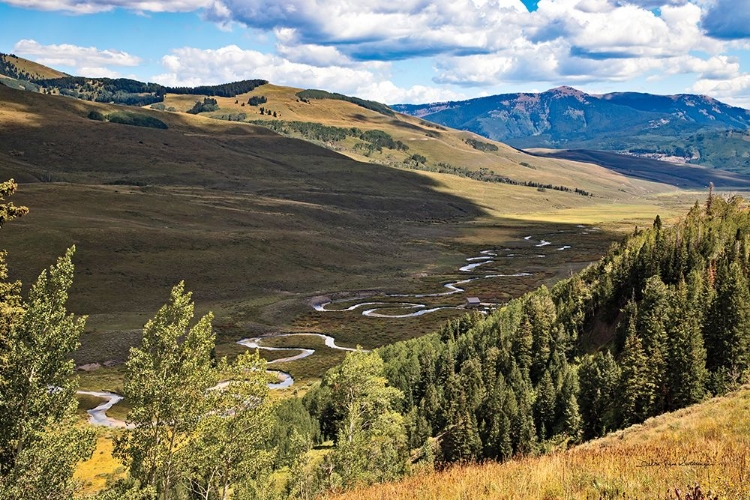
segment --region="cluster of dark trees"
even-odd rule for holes
[[[453,320],[436,333],[379,349],[388,382],[404,394],[398,410],[405,418],[409,447],[415,450],[436,437],[440,444],[438,457],[446,462],[489,459],[504,460],[519,454],[538,452],[560,442],[588,439],[703,400],[706,396],[721,394],[745,381],[750,365],[750,214],[740,198],[724,199],[711,196],[705,206],[695,205],[684,220],[667,229],[657,216],[652,229],[638,230],[623,242],[614,246],[598,263],[547,290],[546,286],[510,302],[489,317],[478,315]],[[323,436],[333,437],[338,417],[323,387],[305,396],[306,407],[319,419]]]
[[[249,92],[260,86],[269,83],[265,80],[246,80],[211,86],[187,87],[168,87],[154,83],[146,83],[135,80],[123,78],[112,79],[108,78],[66,77],[50,79],[36,79],[27,74],[22,74],[16,77],[26,79],[47,90],[56,89],[60,94],[86,100],[136,106],[142,106],[162,102],[167,93],[187,95],[200,95],[226,97],[234,97],[239,94]],[[2,59],[3,68],[0,72],[7,71],[17,73],[14,66]]]
[[[489,152],[497,151],[498,147],[494,144],[488,143],[474,139],[469,138],[464,141],[465,143],[470,145],[475,149],[482,151]]]
[[[28,79],[28,74],[21,70],[5,57],[4,54],[0,54],[0,74],[16,79]]]
[[[202,95],[224,97],[234,97],[241,94],[253,91],[258,87],[267,84],[268,80],[254,79],[252,80],[245,80],[210,86],[186,87],[163,87],[165,93],[188,95]]]
[[[80,99],[98,102],[113,102],[117,104],[136,106],[143,106],[164,101],[165,87],[155,83],[146,83],[135,80],[123,78],[114,79],[108,78],[98,78],[74,77],[70,76],[61,78],[47,79],[33,79],[34,83],[48,90],[56,89],[60,94]]]
[[[187,113],[194,114],[198,114],[204,112],[210,112],[218,110],[219,108],[218,104],[216,99],[212,98],[204,98],[203,102],[197,101],[191,109],[187,111]]]
[[[387,116],[393,116],[396,114],[387,105],[377,102],[349,96],[337,93],[333,93],[322,90],[312,89],[308,89],[297,93],[297,97],[302,101],[308,103],[312,100],[317,99],[327,99],[340,100],[352,103],[364,108],[374,111]]]
[[[488,168],[481,168],[478,170],[472,170],[465,167],[460,167],[439,161],[436,165],[427,165],[426,161],[419,161],[419,159],[424,157],[420,155],[415,160],[415,155],[412,156],[404,160],[404,164],[409,168],[448,174],[460,176],[483,182],[489,182],[531,187],[542,190],[547,189],[564,192],[577,194],[583,196],[592,196],[590,192],[579,188],[572,188],[565,186],[533,181],[519,181],[501,175]]]
[[[259,106],[260,104],[264,104],[267,102],[267,98],[264,96],[253,96],[248,99],[248,104],[252,106]]]

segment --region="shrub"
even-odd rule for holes
[[[134,126],[162,129],[166,129],[169,127],[162,121],[153,117],[125,111],[119,111],[108,114],[106,118],[112,123],[116,123]]]
[[[100,112],[96,110],[91,110],[88,114],[88,118],[92,120],[101,121],[106,121],[106,117]]]

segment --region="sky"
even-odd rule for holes
[[[173,86],[194,86],[257,78],[266,79],[275,84],[328,90],[393,104],[457,100],[503,93],[536,92],[567,84],[590,93],[633,91],[663,94],[690,93],[705,94],[734,105],[750,108],[750,0],[221,0],[0,0],[0,52],[12,53],[75,75],[94,77],[126,77]]]

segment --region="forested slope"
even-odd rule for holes
[[[677,409],[738,386],[747,370],[750,338],[750,294],[748,286],[750,215],[742,199],[710,196],[704,207],[696,204],[683,220],[668,228],[657,217],[652,228],[636,231],[586,270],[548,289],[544,287],[511,302],[487,318],[477,314],[452,321],[435,334],[379,349],[388,383],[404,393],[400,410],[404,416],[409,445],[414,450],[437,436],[440,460],[449,461],[500,459],[541,451],[565,440],[575,441],[592,438],[671,410]],[[325,385],[307,397],[308,406],[320,419],[323,432],[333,435],[336,413],[326,395],[334,388]]]

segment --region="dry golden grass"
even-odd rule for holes
[[[563,452],[545,456],[515,460],[503,464],[489,463],[481,465],[457,466],[442,472],[415,476],[398,482],[355,491],[331,498],[364,500],[427,499],[615,499],[654,499],[675,498],[673,489],[699,483],[704,492],[709,489],[723,499],[750,499],[750,388],[745,387],[735,393],[670,414],[651,419],[644,423]]]
[[[83,494],[92,494],[102,490],[106,485],[108,481],[116,479],[124,474],[125,470],[121,462],[112,457],[113,445],[113,440],[112,431],[102,431],[98,436],[95,450],[92,456],[89,460],[79,464],[73,477],[83,484]]]
[[[15,65],[19,71],[25,71],[34,78],[58,78],[66,76],[66,74],[35,62],[8,54],[2,56],[3,59]]]
[[[609,199],[622,199],[675,189],[665,185],[636,180],[610,171],[594,164],[549,158],[534,157],[501,143],[492,141],[469,132],[445,128],[408,115],[387,116],[344,101],[325,99],[313,99],[308,103],[297,100],[299,89],[268,84],[234,98],[216,98],[220,108],[216,115],[241,112],[246,114],[248,120],[277,120],[314,122],[326,125],[348,128],[354,126],[363,130],[381,129],[409,146],[408,153],[388,150],[366,157],[352,149],[348,140],[334,146],[341,152],[358,161],[398,165],[407,157],[415,153],[425,156],[430,164],[441,162],[474,170],[486,168],[515,180],[541,182],[580,188]],[[167,95],[164,104],[179,111],[187,111],[197,101],[202,100],[202,96]],[[259,115],[259,107],[240,106],[252,96],[265,96],[269,101],[261,106],[276,112],[278,116]],[[492,152],[477,151],[464,141],[469,138],[496,145],[499,150]],[[533,198],[534,189],[518,188],[532,193],[527,196]],[[448,183],[454,189],[457,182],[449,179]],[[467,182],[481,185],[486,184],[462,179]],[[460,189],[464,189],[467,183],[461,183]],[[505,190],[510,186],[502,186],[498,189]]]

